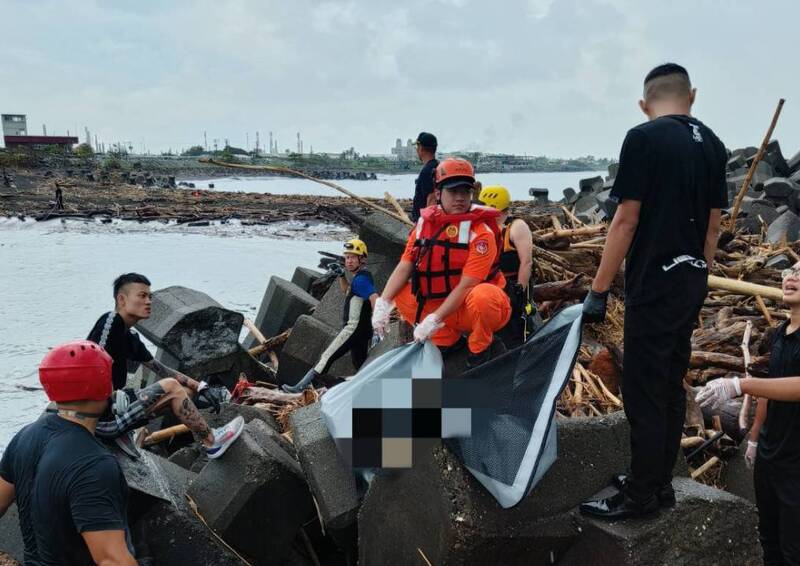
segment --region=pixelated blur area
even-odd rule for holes
[[[471,437],[473,418],[482,418],[488,409],[496,409],[499,399],[508,398],[507,389],[493,382],[491,390],[487,390],[484,382],[467,379],[444,380],[433,378],[408,376],[404,379],[389,379],[377,380],[364,387],[354,401],[352,412],[352,439],[339,439],[340,449],[355,468],[407,468],[412,466],[415,452],[430,447],[432,441]]]

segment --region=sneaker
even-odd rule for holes
[[[123,452],[134,460],[138,459],[142,456],[135,444],[133,431],[129,431],[119,436],[114,439],[116,446]]]
[[[215,440],[211,447],[204,446],[202,447],[209,459],[215,459],[221,457],[225,452],[238,438],[242,432],[245,424],[242,416],[238,416],[222,427],[211,430]]]

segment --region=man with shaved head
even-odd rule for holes
[[[690,114],[696,94],[685,68],[671,62],[654,68],[645,78],[643,99],[638,104],[650,120],[629,130],[621,149],[619,169],[611,194],[619,204],[610,226],[601,263],[584,304],[584,322],[604,321],[608,292],[624,258],[625,262],[625,311],[622,391],[631,432],[631,462],[629,471],[613,476],[612,483],[618,490],[612,497],[581,504],[582,513],[613,520],[649,515],[676,502],[671,482],[673,469],[679,449],[686,403],[682,382],[688,368],[692,330],[707,292],[708,268],[713,260],[719,232],[720,210],[728,206],[725,170],[727,155],[723,144],[708,127]]]

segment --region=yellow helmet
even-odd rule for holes
[[[504,186],[496,185],[484,186],[479,195],[478,200],[483,204],[500,211],[504,211],[509,207],[511,200],[509,190]]]
[[[343,249],[344,253],[348,253],[364,257],[366,258],[368,254],[366,244],[361,240],[357,238],[349,240],[344,244]]]

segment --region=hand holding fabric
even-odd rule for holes
[[[438,330],[444,325],[439,316],[435,313],[431,313],[423,319],[423,321],[414,328],[413,334],[415,341],[421,342],[427,340]]]
[[[381,339],[385,337],[389,323],[390,315],[394,307],[394,301],[389,301],[380,296],[376,301],[372,315],[372,326],[374,331]]]
[[[725,402],[742,394],[739,377],[731,378],[718,378],[711,381],[697,393],[695,401],[703,408],[711,408],[712,410],[719,411]]]

